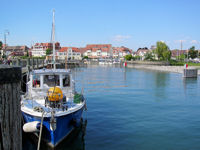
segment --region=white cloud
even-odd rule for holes
[[[131,38],[131,36],[129,35],[116,35],[113,37],[113,41],[117,42],[121,42]]]
[[[197,44],[199,42],[197,40],[193,40],[189,43],[193,44]]]

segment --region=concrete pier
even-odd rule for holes
[[[22,72],[20,67],[13,67],[6,65],[0,65],[0,150],[21,150],[22,148],[22,137],[21,120],[20,99],[21,79],[21,72]]]
[[[186,78],[197,78],[198,74],[198,70],[194,68],[189,68],[191,69],[184,69],[183,72],[183,77]]]

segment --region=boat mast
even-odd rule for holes
[[[52,37],[53,51],[53,65],[54,69],[56,69],[55,58],[55,10],[53,10],[53,17],[52,30]]]

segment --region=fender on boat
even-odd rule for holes
[[[39,132],[40,130],[40,122],[38,121],[32,121],[34,122],[29,122],[24,124],[23,127],[23,131],[29,133]]]

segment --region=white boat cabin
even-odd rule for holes
[[[52,87],[60,87],[63,93],[66,97],[73,97],[75,85],[73,80],[72,79],[72,75],[70,71],[71,70],[61,69],[55,69],[57,70],[51,69],[41,69],[39,70],[35,70],[30,73],[30,80],[28,84],[28,90],[29,95],[30,97],[30,93],[32,98],[37,97],[38,100],[39,96],[42,100],[46,95],[48,90]]]

